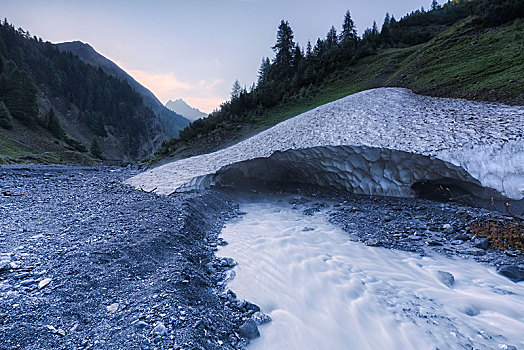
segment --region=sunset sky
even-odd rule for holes
[[[375,20],[380,26],[387,11],[398,19],[408,12],[424,7],[429,8],[431,1],[411,0],[394,1],[386,0],[315,0],[311,1],[289,0],[221,0],[147,1],[129,0],[123,1],[99,0],[83,1],[57,0],[1,0],[0,5],[0,14],[16,26],[54,43],[77,40],[89,43],[100,53],[116,63],[153,92],[164,103],[171,99],[183,98],[191,105],[209,113],[228,97],[234,80],[238,79],[242,85],[250,86],[255,80],[262,56],[274,57],[271,48],[275,41],[278,24],[283,19],[288,20],[295,33],[295,40],[303,47],[309,38],[314,43],[318,37],[324,37],[333,24],[339,32],[345,11],[349,9],[360,33]]]

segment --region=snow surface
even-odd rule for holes
[[[381,194],[401,196],[412,196],[410,188],[415,182],[449,177],[496,190],[504,196],[518,200],[524,198],[524,108],[499,104],[483,103],[457,99],[437,98],[417,95],[406,89],[396,88],[381,88],[361,92],[324,105],[281,123],[240,143],[216,152],[176,161],[144,172],[127,181],[135,187],[162,194],[207,188],[232,166],[247,176],[261,176],[265,173],[284,174],[276,168],[281,167],[298,181],[332,186],[364,194]],[[249,164],[253,160],[258,160],[258,165]],[[272,157],[264,163],[259,160]]]
[[[291,208],[286,199],[256,196],[240,202],[240,209],[248,214],[228,222],[221,235],[229,244],[219,249],[218,256],[232,257],[238,264],[233,271],[236,275],[228,285],[239,297],[259,305],[263,312],[270,315],[272,322],[260,326],[261,337],[254,340],[247,349],[418,349],[524,349],[524,282],[515,283],[496,273],[495,268],[484,266],[470,260],[452,259],[439,255],[423,257],[417,254],[377,247],[371,247],[350,240],[350,235],[329,223],[324,212],[309,216]]]

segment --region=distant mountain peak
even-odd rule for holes
[[[207,116],[207,114],[203,112],[196,108],[192,107],[188,104],[181,98],[174,100],[169,100],[165,106],[176,113],[181,115],[187,119],[193,121]]]

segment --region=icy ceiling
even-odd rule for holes
[[[281,123],[240,143],[216,152],[177,161],[143,172],[127,181],[135,187],[161,194],[206,188],[216,182],[226,181],[231,175],[275,181],[294,181],[335,187],[357,193],[402,196],[412,196],[411,186],[417,182],[444,179],[453,179],[470,185],[471,189],[490,188],[509,198],[517,200],[524,198],[524,107],[520,107],[420,96],[405,89],[393,88],[381,88],[358,93],[322,106]]]

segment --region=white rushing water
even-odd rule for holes
[[[230,244],[221,248],[217,255],[234,258],[237,262],[236,277],[228,285],[239,297],[255,303],[274,320],[270,323],[260,326],[261,337],[252,341],[249,349],[437,349],[501,349],[524,348],[524,283],[517,284],[497,274],[494,269],[469,260],[450,259],[442,256],[422,257],[416,254],[376,247],[369,247],[351,240],[349,235],[328,222],[322,212],[308,217],[299,210],[293,210],[286,200],[262,197],[241,201],[241,209],[247,214],[230,222],[223,231],[222,236]],[[441,281],[438,270],[448,272],[454,276],[455,284],[451,288]]]

